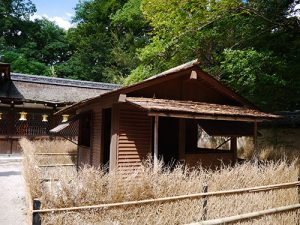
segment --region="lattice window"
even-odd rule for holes
[[[26,136],[37,136],[48,135],[49,131],[49,122],[42,122],[42,117],[43,113],[31,112],[30,111],[27,115],[27,121],[20,121],[19,118],[19,112],[16,112],[14,118],[15,132],[17,135]]]
[[[59,135],[72,138],[77,138],[79,129],[79,123],[80,122],[77,121],[73,122],[66,128],[59,132]],[[53,116],[51,122],[50,130],[51,129],[57,126],[62,123],[62,117],[60,116]],[[73,115],[70,115],[70,117],[71,119]]]
[[[0,121],[0,135],[9,135],[32,136],[44,136],[53,135],[48,131],[58,125],[62,122],[62,116],[53,116],[50,111],[45,112],[41,111],[36,112],[32,110],[24,109],[20,110],[12,109],[0,109],[0,111],[2,114],[2,118]],[[60,135],[65,136],[72,138],[77,138],[78,134],[78,129],[79,125],[78,121],[76,121],[71,123],[69,127],[60,132]],[[27,121],[20,121],[20,114],[21,110],[27,112]],[[47,113],[48,117],[48,121],[43,123],[42,119],[42,115]]]

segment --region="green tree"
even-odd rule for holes
[[[55,24],[45,18],[33,21],[30,20],[30,16],[33,15],[36,10],[35,5],[29,0],[1,0],[0,3],[0,54],[5,62],[12,64],[12,71],[24,73],[46,75],[51,75],[50,68],[54,65],[64,62],[69,59],[72,52],[69,44],[66,38],[66,32]]]
[[[111,24],[110,15],[116,12],[122,5],[122,1],[112,0],[114,1],[106,0],[95,0],[91,1],[81,1],[76,7],[76,14],[74,18],[74,23],[77,23],[77,27],[69,31],[68,35],[68,39],[74,48],[74,53],[69,62],[66,63],[57,69],[60,71],[64,68],[68,68],[67,72],[72,67],[69,65],[76,65],[71,73],[76,74],[80,73],[80,78],[87,80],[102,81],[105,79],[103,73],[108,56],[113,46],[111,39],[112,26]],[[66,73],[61,75],[65,77]]]
[[[61,28],[54,23],[50,21],[45,18],[41,19],[38,19],[33,22],[30,28],[30,32],[28,36],[28,40],[20,49],[25,55],[29,59],[31,58],[45,64],[50,66],[58,63],[63,62],[69,59],[71,53],[69,44],[66,38],[66,32]]]
[[[77,74],[78,78],[88,80],[112,82],[121,83],[126,76],[138,65],[139,60],[136,54],[136,49],[143,47],[148,39],[147,32],[148,26],[140,10],[140,0],[119,1],[103,0],[94,0],[79,3],[76,8],[76,14],[74,20],[78,28],[70,29],[68,33],[68,38],[74,49],[74,53],[69,61],[57,67],[58,74],[63,77]]]
[[[31,15],[33,15],[36,11],[34,4],[29,0],[0,0],[0,32],[2,41],[2,49],[4,45],[14,46],[17,48],[23,45],[27,38],[27,31],[31,23],[29,19]]]
[[[243,96],[254,102],[259,102],[261,107],[270,110],[276,110],[286,103],[282,98],[287,87],[287,83],[281,76],[286,69],[286,63],[274,56],[269,52],[258,52],[252,49],[246,50],[236,50],[224,49],[224,59],[221,63],[221,70],[225,74],[221,75],[221,80],[229,86],[236,90]],[[267,105],[272,101],[273,105]],[[273,93],[271,94],[265,94],[267,93]]]
[[[142,0],[141,7],[144,16],[152,27],[150,43],[138,50],[140,64],[124,82],[132,83],[169,68],[196,58],[200,60],[204,69],[219,78],[220,77],[239,92],[254,101],[258,105],[268,109],[287,109],[299,106],[299,97],[296,97],[288,91],[284,92],[280,89],[275,107],[271,98],[264,102],[262,100],[262,93],[257,90],[264,84],[269,87],[269,91],[277,93],[277,89],[292,85],[293,93],[299,93],[299,86],[294,85],[299,83],[298,75],[300,71],[299,64],[300,59],[299,36],[300,32],[299,19],[291,11],[297,1],[287,0],[280,1],[272,0],[263,1],[255,0],[251,1],[233,0],[209,1],[186,1],[166,0],[156,1]],[[232,68],[243,75],[235,77],[230,69],[236,62],[240,66]],[[279,99],[292,99],[281,104],[279,104]],[[258,60],[261,60],[273,70],[271,71]],[[246,57],[247,62],[243,62],[239,57]],[[260,63],[256,67],[255,62]]]
[[[13,68],[13,72],[29,74],[33,74],[44,75],[48,76],[52,73],[50,73],[50,68],[46,65],[45,64],[38,61],[32,59],[28,59],[24,54],[11,50],[12,51],[7,51],[3,52],[3,60],[6,62],[10,62],[11,64],[11,68]]]

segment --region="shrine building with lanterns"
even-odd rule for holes
[[[37,139],[54,138],[49,131],[58,124],[65,123],[72,119],[73,115],[65,114],[58,116],[52,115],[57,111],[65,107],[86,99],[92,98],[109,91],[119,88],[119,86],[113,84],[85,81],[67,79],[61,78],[22,74],[10,72],[10,64],[0,63],[0,154],[11,154],[20,152],[18,144],[20,138],[25,137],[32,139]],[[72,125],[65,129],[61,136],[69,138],[76,138],[78,134],[78,123],[72,123]]]

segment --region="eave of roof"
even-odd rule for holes
[[[252,121],[257,121],[277,119],[281,118],[281,116],[265,113],[258,110],[244,107],[236,106],[214,104],[202,102],[182,101],[177,100],[159,99],[150,98],[132,97],[127,97],[125,101],[129,103],[147,111],[149,115],[155,115],[155,114],[164,116],[179,117],[185,118],[212,119],[225,120],[229,120]]]

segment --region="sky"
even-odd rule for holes
[[[32,2],[36,5],[37,11],[34,16],[30,18],[33,19],[45,17],[50,20],[53,21],[59,26],[67,30],[71,27],[72,27],[71,20],[72,16],[74,16],[74,9],[79,0],[32,0]]]

